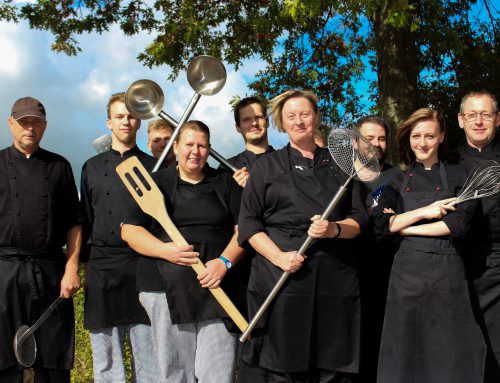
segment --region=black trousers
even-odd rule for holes
[[[288,373],[280,373],[264,369],[257,366],[251,366],[240,360],[239,363],[238,370],[237,383],[359,383],[357,374],[351,374],[335,371],[331,371],[320,369],[316,369],[312,371]]]
[[[0,383],[70,383],[70,370],[59,370],[36,368],[30,371],[22,369],[16,366],[0,371]],[[22,378],[26,375],[26,381]]]

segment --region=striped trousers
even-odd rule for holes
[[[146,311],[151,322],[153,341],[159,372],[157,383],[234,383],[236,360],[236,346],[237,342],[236,335],[228,332],[220,319],[210,320],[194,323],[176,325],[171,322],[169,309],[165,292],[140,292],[139,299]]]
[[[125,335],[128,335],[132,353],[132,382],[145,383],[156,383],[158,371],[154,354],[154,348],[152,343],[151,328],[149,325],[141,324],[135,324],[131,325],[125,325],[101,329],[90,329],[90,339],[93,355],[94,383],[122,383],[126,382],[124,359],[124,345]]]

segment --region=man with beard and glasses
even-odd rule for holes
[[[275,150],[268,144],[268,139],[267,132],[269,124],[266,112],[266,104],[256,97],[249,97],[241,99],[234,108],[234,114],[235,124],[237,132],[241,134],[245,143],[245,150],[239,154],[227,160],[238,169],[233,176],[235,180],[241,187],[245,187],[250,175],[249,173],[256,160],[261,156]]]
[[[362,305],[361,362],[361,374],[364,382],[376,382],[376,377],[379,347],[383,323],[388,283],[393,259],[396,249],[385,244],[382,246],[376,242],[372,223],[369,228],[358,237],[360,266],[360,284]],[[401,170],[385,162],[387,150],[388,125],[383,119],[377,116],[366,116],[358,121],[355,126],[360,135],[370,142],[376,150],[381,170],[379,177],[372,182],[364,183],[365,201],[368,212],[371,213],[388,182]]]

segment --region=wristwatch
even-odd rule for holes
[[[223,261],[227,269],[229,270],[231,269],[233,265],[231,261],[230,261],[226,258],[220,254],[219,259]]]

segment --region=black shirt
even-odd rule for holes
[[[246,167],[249,172],[257,159],[266,154],[275,151],[273,147],[269,146],[267,150],[263,153],[256,154],[248,150],[245,150],[237,155],[228,159],[227,161],[238,169]],[[220,165],[219,168],[226,168],[222,165]]]
[[[407,173],[411,176],[405,192],[429,192],[443,190],[440,174],[440,169],[441,163],[434,164],[430,170],[425,170],[424,166],[420,163],[416,162],[406,172],[401,172],[395,176],[384,190],[380,196],[378,206],[374,209],[373,214],[377,231],[388,238],[393,237],[399,237],[398,233],[390,233],[388,227],[390,214],[383,213],[383,208],[390,208],[397,214],[405,212],[403,204],[403,198],[400,192],[400,188]],[[477,205],[477,201],[467,201],[457,205],[456,211],[450,212],[442,218],[451,232],[451,237],[455,239],[464,237],[469,229],[471,220]],[[457,196],[465,183],[467,178],[467,173],[464,167],[445,163],[444,165],[449,189],[454,196]],[[429,221],[419,221],[418,224],[427,223]]]
[[[301,217],[303,204],[309,204],[316,207],[315,214],[321,214],[327,206],[316,200],[313,193],[323,184],[329,184],[328,177],[335,177],[340,187],[348,177],[332,162],[329,150],[317,147],[313,159],[304,158],[299,151],[287,145],[287,146],[264,157],[257,162],[257,166],[253,170],[257,177],[253,177],[243,192],[243,200],[240,212],[238,240],[241,246],[249,237],[259,232],[266,232],[266,226],[270,225],[296,227],[299,222],[303,227],[303,231],[307,232],[310,222],[311,215]],[[301,190],[304,201],[296,201],[296,206],[279,206],[280,186],[276,181],[291,167],[292,172],[300,173],[308,169],[314,171],[318,185],[310,185],[309,190]],[[360,193],[360,182],[352,181],[348,188],[349,193],[354,188],[352,201],[344,198],[339,205],[330,216],[330,222],[346,218],[352,218],[364,229],[368,223],[368,218],[365,212]],[[326,198],[332,198],[337,190],[331,190],[331,194]]]
[[[364,193],[366,194],[365,199],[366,207],[368,208],[376,206],[379,198],[385,188],[389,183],[390,180],[397,174],[401,172],[401,169],[393,166],[389,164],[384,164],[382,169],[378,177],[374,181],[370,182],[364,182],[362,188]]]
[[[489,244],[494,243],[496,247],[500,248],[500,193],[493,196],[480,199],[481,209],[478,209],[472,229],[469,234],[469,238],[476,243],[489,249]],[[497,136],[492,142],[480,151],[466,144],[459,149],[459,163],[464,166],[470,171],[478,164],[483,161],[492,160],[500,164],[500,140]]]
[[[83,209],[87,224],[85,232],[88,239],[88,244],[95,246],[120,247],[127,247],[126,243],[121,239],[121,231],[120,226],[128,210],[135,202],[129,194],[115,170],[117,165],[132,156],[137,156],[146,169],[151,171],[155,163],[155,159],[143,152],[137,146],[121,154],[112,149],[91,158],[83,165],[81,180],[81,198]]]
[[[90,251],[90,245],[98,246],[127,247],[126,243],[121,238],[121,223],[131,207],[136,205],[116,172],[116,166],[126,159],[132,156],[136,156],[149,172],[154,167],[156,160],[142,151],[137,146],[121,154],[117,151],[111,149],[88,160],[83,167],[81,181],[81,201],[86,222],[84,237],[87,241],[87,247],[84,255],[87,259]],[[155,265],[151,265],[147,257],[140,257],[138,261],[138,271],[144,268],[153,270],[149,278],[152,283],[161,283]]]
[[[168,214],[188,243],[193,245],[200,254],[201,261],[205,263],[209,260],[217,258],[227,245],[234,231],[238,216],[241,196],[241,189],[227,172],[213,169],[207,166],[205,170],[205,177],[201,182],[194,184],[180,180],[175,167],[163,169],[153,174],[153,178],[164,195]],[[163,282],[161,289],[166,291],[173,323],[191,323],[215,318],[226,317],[207,289],[202,288],[197,279],[195,273],[190,267],[182,266],[153,258],[149,258],[160,270]],[[169,241],[168,236],[158,222],[140,211],[138,208],[133,208],[124,223],[145,227],[160,240]],[[138,274],[138,288],[143,291],[151,286],[144,275]],[[234,283],[234,269],[224,277],[222,288]],[[232,297],[229,289],[227,293]]]
[[[66,234],[73,226],[82,222],[82,218],[79,213],[78,196],[73,175],[70,164],[66,159],[59,155],[40,148],[28,158],[13,146],[0,151],[0,173],[4,181],[0,185],[0,247],[11,247],[45,252],[57,249],[60,251],[66,242]]]

